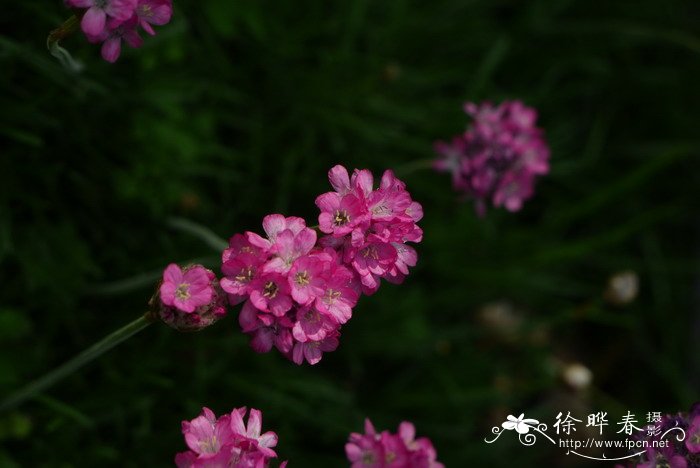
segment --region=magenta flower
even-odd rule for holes
[[[192,265],[182,269],[175,264],[170,264],[165,270],[158,294],[159,301],[155,301],[157,314],[166,324],[180,331],[198,331],[214,323],[226,315],[225,296],[214,273],[200,265]]]
[[[246,413],[246,407],[235,409],[231,414],[231,426],[238,444],[247,446],[256,447],[258,451],[266,457],[273,458],[278,455],[271,449],[277,445],[278,439],[277,434],[271,431],[261,434],[262,420],[262,415],[260,411],[256,409],[251,409],[249,415],[247,427],[243,420]]]
[[[156,35],[152,25],[164,25],[170,22],[173,13],[172,2],[171,0],[138,0],[138,4],[135,10],[135,13],[138,19],[139,26],[150,35]]]
[[[700,414],[694,416],[690,423],[687,433],[685,443],[686,447],[690,453],[696,454],[700,453]]]
[[[412,423],[406,422],[401,422],[397,435],[385,430],[379,435],[370,421],[365,419],[365,434],[352,433],[345,447],[346,455],[351,464],[352,468],[444,468],[444,465],[436,460],[436,452],[430,440],[426,438],[415,439],[415,429]]]
[[[71,7],[87,9],[84,14],[81,21],[81,27],[85,34],[91,36],[98,36],[103,32],[107,23],[107,19],[111,18],[120,22],[125,21],[132,17],[137,5],[137,0],[66,0],[66,3]]]
[[[488,102],[480,105],[465,103],[465,111],[475,120],[464,134],[454,137],[450,143],[437,141],[434,148],[439,157],[434,163],[434,169],[451,174],[454,188],[474,200],[478,214],[484,215],[487,205],[502,206],[512,212],[520,210],[524,201],[532,196],[536,177],[549,172],[549,149],[543,137],[543,132],[535,126],[537,115],[535,110],[525,106],[519,101],[506,101],[495,107]]]
[[[293,299],[300,305],[307,305],[313,302],[317,298],[323,295],[327,278],[324,274],[334,260],[330,254],[324,253],[317,253],[319,254],[305,256],[297,259],[289,270],[288,279]]]
[[[89,41],[96,43],[102,42],[101,53],[102,58],[107,62],[114,63],[119,57],[121,53],[121,44],[123,39],[131,48],[140,48],[144,42],[139,35],[137,29],[137,18],[133,17],[126,21],[122,21],[111,19],[107,22],[107,25],[100,34],[93,36],[88,36]]]
[[[272,272],[284,274],[288,272],[295,260],[309,253],[316,244],[317,237],[316,232],[305,227],[295,234],[292,230],[286,229],[278,234],[275,241],[270,250],[275,256],[265,264],[263,271],[268,272]]]
[[[211,300],[214,293],[211,283],[210,277],[206,269],[200,266],[195,266],[182,270],[177,264],[171,264],[164,270],[163,281],[160,288],[160,296],[162,303],[168,306],[173,306],[182,311],[188,313],[192,313],[198,307],[208,304]]]
[[[292,308],[293,303],[291,298],[289,285],[287,277],[281,274],[275,273],[261,274],[251,285],[250,301],[259,310],[265,312],[269,312],[276,316],[281,317]]]
[[[299,365],[305,361],[312,365],[320,362],[323,353],[333,351],[338,348],[339,343],[338,338],[339,334],[336,330],[333,334],[328,334],[324,339],[317,341],[296,342],[292,354],[292,360]]]
[[[322,232],[338,236],[342,236],[351,232],[358,226],[360,226],[366,222],[368,214],[361,200],[352,194],[341,196],[334,192],[331,192],[320,195],[316,200],[316,204],[322,212],[319,218],[319,227]]]
[[[203,408],[202,414],[193,421],[182,421],[182,432],[190,451],[176,454],[175,463],[180,468],[197,468],[201,467],[216,468],[222,467],[245,468],[268,468],[270,459],[278,457],[273,449],[277,443],[277,435],[273,432],[267,432],[261,435],[261,425],[262,419],[260,410],[251,409],[247,429],[243,421],[246,411],[244,407],[235,409],[229,414],[224,415],[217,419],[212,411],[207,408]],[[279,466],[282,468],[286,467],[286,461]]]

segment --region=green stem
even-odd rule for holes
[[[125,340],[142,330],[154,321],[149,312],[143,316],[114,332],[57,368],[8,397],[0,405],[0,412],[6,411],[33,397],[103,354]]]

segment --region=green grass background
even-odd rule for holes
[[[380,428],[394,429],[402,419],[415,422],[419,435],[430,436],[446,466],[574,466],[576,460],[542,441],[526,449],[509,433],[492,446],[483,441],[507,414],[525,413],[551,425],[558,411],[570,411],[583,420],[588,412],[676,412],[700,398],[700,199],[699,150],[700,4],[693,1],[617,1],[391,0],[313,1],[175,0],[175,19],[138,51],[126,50],[117,65],[102,62],[98,49],[77,35],[62,44],[86,66],[81,74],[66,71],[45,49],[46,34],[69,16],[61,1],[5,2],[0,20],[0,393],[4,396],[143,312],[156,276],[168,262],[197,259],[217,269],[219,254],[195,237],[168,226],[169,217],[180,216],[206,226],[222,237],[259,228],[262,217],[272,211],[316,220],[315,196],[327,190],[326,171],[336,163],[375,170],[397,169],[425,211],[419,264],[401,287],[385,284],[375,296],[362,298],[336,352],[327,354],[319,365],[297,367],[275,353],[257,355],[250,350],[234,315],[200,334],[180,334],[156,324],[41,396],[0,417],[0,466],[169,466],[175,453],[185,449],[179,421],[195,417],[203,404],[220,413],[242,405],[262,409],[264,428],[279,433],[278,454],[296,467],[345,467],[343,446],[349,432],[361,430],[366,415]],[[432,142],[464,130],[463,101],[516,99],[538,108],[552,151],[552,170],[519,214],[491,211],[483,220],[451,190],[449,176],[409,168],[432,157]],[[609,275],[626,268],[638,272],[640,296],[628,307],[610,307],[601,298]],[[522,327],[506,340],[477,319],[484,304],[505,300],[522,315]],[[556,362],[582,362],[594,372],[594,388],[576,393],[562,384]]]

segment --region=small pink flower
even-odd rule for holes
[[[272,431],[261,434],[262,415],[259,410],[251,409],[247,429],[243,421],[246,411],[244,407],[235,409],[230,414],[224,415],[217,419],[212,411],[207,408],[203,408],[202,414],[193,421],[182,421],[182,431],[190,451],[177,454],[175,458],[176,465],[180,468],[265,468],[269,467],[269,460],[278,456],[272,449],[277,443],[277,435]],[[279,466],[282,468],[286,466],[286,461]]]
[[[224,415],[218,420],[212,411],[205,407],[202,411],[201,415],[191,421],[183,421],[182,426],[182,432],[185,437],[185,441],[189,448],[198,455],[207,457],[217,454],[223,445],[225,445],[233,435],[231,428],[231,419],[229,415]]]
[[[362,201],[355,194],[349,194],[341,196],[333,192],[328,192],[317,197],[316,204],[321,211],[319,218],[319,229],[325,233],[332,234],[337,237],[345,235],[354,230],[357,226],[361,226],[366,223],[368,217],[368,213]]]
[[[317,364],[321,360],[323,352],[328,352],[333,351],[338,347],[339,343],[338,338],[339,334],[337,331],[322,340],[316,341],[297,342],[294,346],[292,354],[292,358],[295,363],[299,365],[303,363],[305,359],[311,365]]]
[[[288,274],[288,281],[291,289],[291,293],[294,300],[301,305],[307,305],[313,302],[324,293],[325,283],[324,271],[328,269],[333,259],[330,254],[320,253],[319,254],[304,256],[297,259],[292,266]]]
[[[111,18],[120,22],[128,20],[133,15],[137,5],[137,0],[65,0],[69,6],[77,8],[87,8],[81,21],[81,28],[88,36],[96,36],[101,34],[104,30],[107,23],[107,19]]]
[[[130,47],[137,48],[142,47],[143,41],[137,30],[137,20],[135,16],[126,21],[122,21],[114,19],[110,19],[101,33],[95,36],[87,36],[91,42],[103,42],[101,50],[102,58],[108,62],[113,63],[118,59],[121,53],[121,43],[123,39]]]
[[[426,438],[415,439],[415,428],[410,422],[402,422],[396,435],[385,430],[379,435],[370,421],[366,418],[365,425],[365,434],[352,433],[349,437],[349,442],[345,445],[346,454],[353,468],[444,468],[444,465],[436,460],[436,453],[430,440]]]
[[[293,303],[290,294],[290,290],[287,277],[283,275],[275,273],[268,273],[261,275],[251,283],[250,301],[259,310],[265,312],[269,312],[276,316],[281,317],[292,308]]]
[[[686,447],[691,453],[695,454],[700,453],[700,415],[696,415],[692,420],[688,429],[686,438],[685,443]]]
[[[200,266],[195,266],[190,268],[186,268],[184,272],[179,266],[173,263],[165,269],[163,277],[163,282],[160,288],[160,298],[164,305],[173,306],[182,311],[188,313],[192,313],[197,307],[206,305],[211,301],[214,294],[210,277],[205,268]]]
[[[297,310],[296,321],[293,327],[292,332],[294,339],[301,343],[309,341],[321,341],[330,333],[334,331],[337,327],[338,323],[330,317],[321,313],[314,306],[307,306]]]
[[[304,255],[308,254],[316,244],[317,236],[315,231],[308,228],[304,228],[297,233],[290,230],[286,229],[278,234],[275,241],[270,250],[275,256],[264,265],[263,272],[287,273],[290,269],[294,261]]]
[[[200,265],[187,266],[183,270],[175,264],[171,264],[164,270],[163,279],[157,294],[158,298],[152,302],[155,311],[164,323],[179,331],[198,331],[211,325],[226,315],[225,296],[214,273]]]
[[[353,286],[354,277],[351,271],[347,268],[343,266],[335,264],[331,264],[327,273],[327,279],[324,285],[322,294],[318,296],[315,303],[318,310],[331,316],[340,324],[346,323],[352,317],[352,309],[357,303],[359,296],[358,292]]]
[[[150,35],[156,35],[152,25],[164,25],[170,22],[173,13],[172,0],[138,0],[138,4],[136,7],[135,12],[140,26]]]
[[[262,420],[262,415],[259,410],[251,408],[248,420],[247,428],[244,419],[246,412],[246,407],[235,409],[231,414],[231,428],[238,445],[255,447],[265,457],[272,458],[277,456],[275,451],[271,449],[277,445],[278,438],[275,432],[269,431],[261,434]]]
[[[257,234],[250,232],[246,233],[248,240],[254,245],[267,252],[271,249],[276,242],[278,234],[286,230],[290,230],[295,235],[307,227],[303,219],[296,217],[285,217],[279,214],[267,215],[263,220],[263,228],[267,236],[267,240]]]

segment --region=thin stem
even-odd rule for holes
[[[74,73],[78,73],[83,69],[83,65],[78,61],[74,59],[68,51],[60,45],[62,40],[74,34],[79,28],[81,19],[83,14],[83,11],[78,11],[60,26],[49,33],[47,40],[47,47],[51,54],[67,69]]]
[[[207,228],[184,218],[172,217],[167,219],[167,224],[172,228],[186,232],[197,237],[218,252],[220,252],[229,247],[228,242],[216,235],[214,232]]]
[[[8,410],[33,397],[103,354],[125,340],[142,330],[154,321],[149,312],[143,316],[114,332],[65,363],[37,380],[36,380],[7,398],[0,405],[0,412]]]

